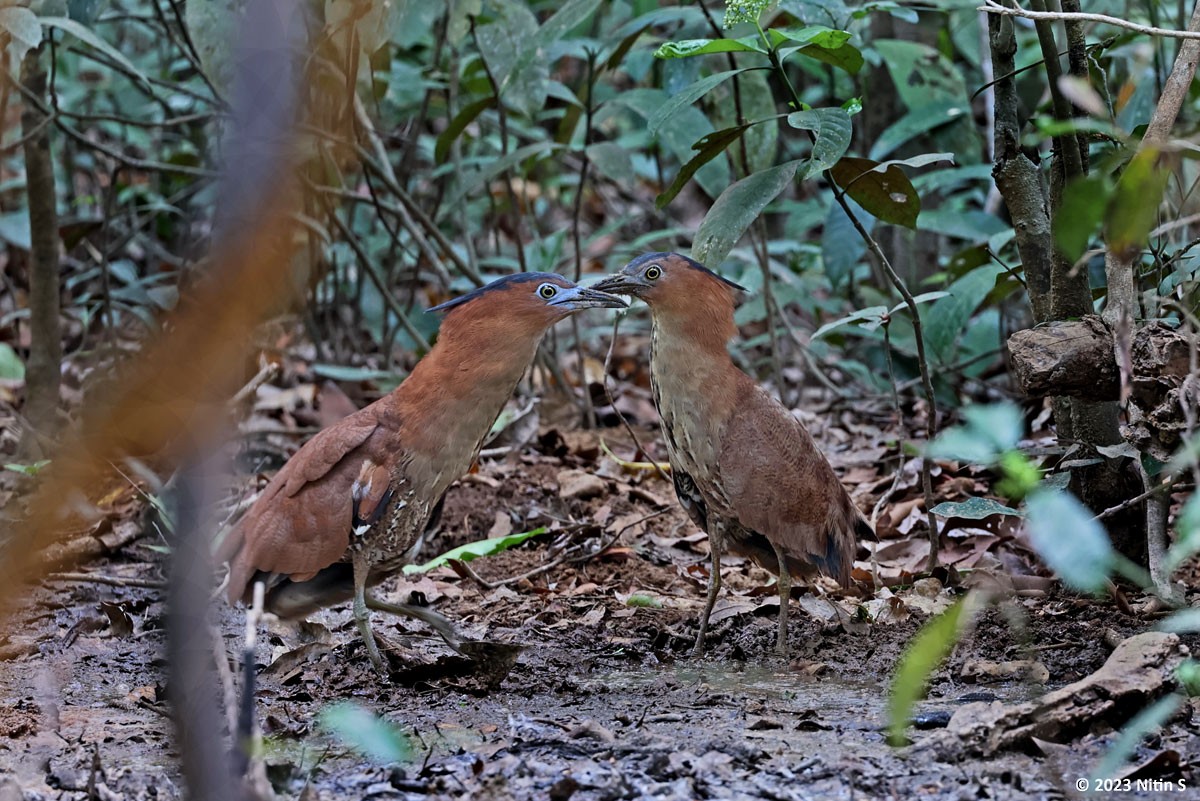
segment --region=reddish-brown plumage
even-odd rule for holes
[[[556,274],[525,274],[503,279],[438,308],[447,310],[436,344],[395,391],[319,433],[292,457],[221,544],[217,557],[229,561],[228,600],[248,599],[256,579],[267,582],[266,609],[289,618],[354,597],[356,618],[376,667],[381,664],[367,616],[363,589],[405,565],[450,484],[470,468],[484,438],[534,356],[544,333],[556,322],[583,308],[624,306],[620,299],[577,287]]]
[[[736,330],[733,317],[735,294],[740,288],[679,254],[657,253],[636,258],[622,272],[596,285],[603,291],[636,296],[647,302],[652,314],[651,372],[654,395],[669,453],[677,496],[693,520],[709,534],[713,563],[708,596],[696,648],[701,650],[709,614],[720,586],[719,558],[724,549],[747,556],[779,574],[780,608],[778,648],[785,651],[787,608],[791,578],[821,572],[848,586],[858,535],[870,535],[870,528],[803,425],[788,410],[733,364],[726,347]]]

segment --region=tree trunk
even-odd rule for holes
[[[32,102],[26,102],[21,117],[31,240],[29,301],[31,344],[26,373],[25,415],[31,428],[23,438],[22,451],[34,457],[45,455],[47,442],[57,433],[61,362],[59,266],[59,240],[56,206],[56,191],[47,115]],[[28,93],[40,100],[46,92],[47,74],[42,64],[42,47],[29,51],[23,62],[21,80]]]

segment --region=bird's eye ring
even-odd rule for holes
[[[538,293],[542,298],[547,299],[553,298],[557,293],[557,289],[553,284],[545,283],[538,288]]]
[[[657,265],[650,265],[646,270],[644,274],[646,279],[653,281],[659,279],[662,275],[662,269]]]

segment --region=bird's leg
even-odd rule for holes
[[[377,672],[384,673],[384,663],[372,631],[369,614],[365,597],[365,590],[369,569],[369,565],[366,552],[360,549],[354,552],[352,561],[354,586],[353,616],[366,646],[369,658]]]
[[[371,609],[397,615],[405,616],[422,621],[434,629],[455,652],[462,654],[463,638],[454,628],[451,622],[446,618],[430,609],[410,604],[395,604],[383,601],[371,595],[367,595],[366,600],[367,606]]]
[[[787,559],[781,548],[778,544],[772,543],[778,559],[779,569],[777,584],[780,604],[776,648],[777,653],[787,655],[787,628],[788,608],[791,594],[792,580],[791,574],[788,568]]]
[[[704,642],[711,613],[721,586],[721,557],[723,550],[724,531],[722,525],[715,521],[711,521],[709,528],[709,540],[711,563],[709,584],[705,607],[700,620],[699,630],[693,651],[694,655],[700,655],[704,649]]]

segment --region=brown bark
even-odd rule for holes
[[[1078,320],[1055,322],[1014,333],[1008,342],[1013,374],[1023,392],[1032,398],[1052,395],[1076,397],[1096,401],[1117,399],[1119,391],[1119,375],[1113,353],[1113,337],[1103,322],[1097,315],[1088,315]]]
[[[53,438],[57,431],[61,360],[59,272],[59,242],[55,183],[47,117],[43,110],[32,103],[25,103],[21,118],[31,239],[29,304],[31,341],[30,354],[26,367],[25,416],[33,430],[24,438],[23,449],[31,456],[45,455],[42,443],[47,438]],[[46,92],[47,75],[41,59],[43,47],[29,51],[23,62],[21,81],[31,95],[40,99]]]

